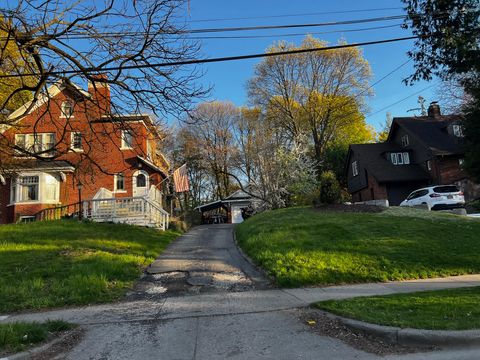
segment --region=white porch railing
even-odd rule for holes
[[[168,229],[169,219],[169,214],[162,208],[161,203],[157,203],[155,200],[151,200],[147,197],[139,197],[117,198],[112,197],[110,198],[99,198],[88,200],[83,202],[83,216],[93,221],[102,222],[106,222],[127,223],[131,224],[155,227],[165,230]]]

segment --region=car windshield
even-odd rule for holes
[[[437,193],[448,193],[459,192],[459,190],[457,186],[439,186],[433,188],[433,191]]]

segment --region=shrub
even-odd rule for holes
[[[332,171],[324,171],[320,176],[320,203],[325,204],[330,204],[339,203],[341,200],[341,189],[338,181],[335,175]]]

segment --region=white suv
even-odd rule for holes
[[[460,191],[458,187],[454,185],[439,185],[420,189],[413,191],[399,206],[406,206],[427,205],[429,210],[443,210],[459,208],[463,208],[465,205],[464,195],[462,191]]]

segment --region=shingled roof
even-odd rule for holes
[[[392,182],[429,180],[429,175],[423,167],[417,164],[412,164],[399,166],[391,163],[384,155],[385,153],[394,152],[404,152],[405,150],[400,148],[398,145],[391,143],[375,143],[371,144],[358,144],[350,145],[351,150],[355,153],[358,154],[362,165],[378,182]]]
[[[393,131],[393,126],[399,126],[403,128],[430,149],[434,155],[447,155],[462,154],[464,153],[463,144],[463,139],[454,136],[448,133],[448,126],[454,123],[461,122],[462,116],[452,115],[447,116],[427,117],[428,116],[416,117],[406,117],[394,118],[392,129]],[[394,133],[392,130],[390,134]]]

